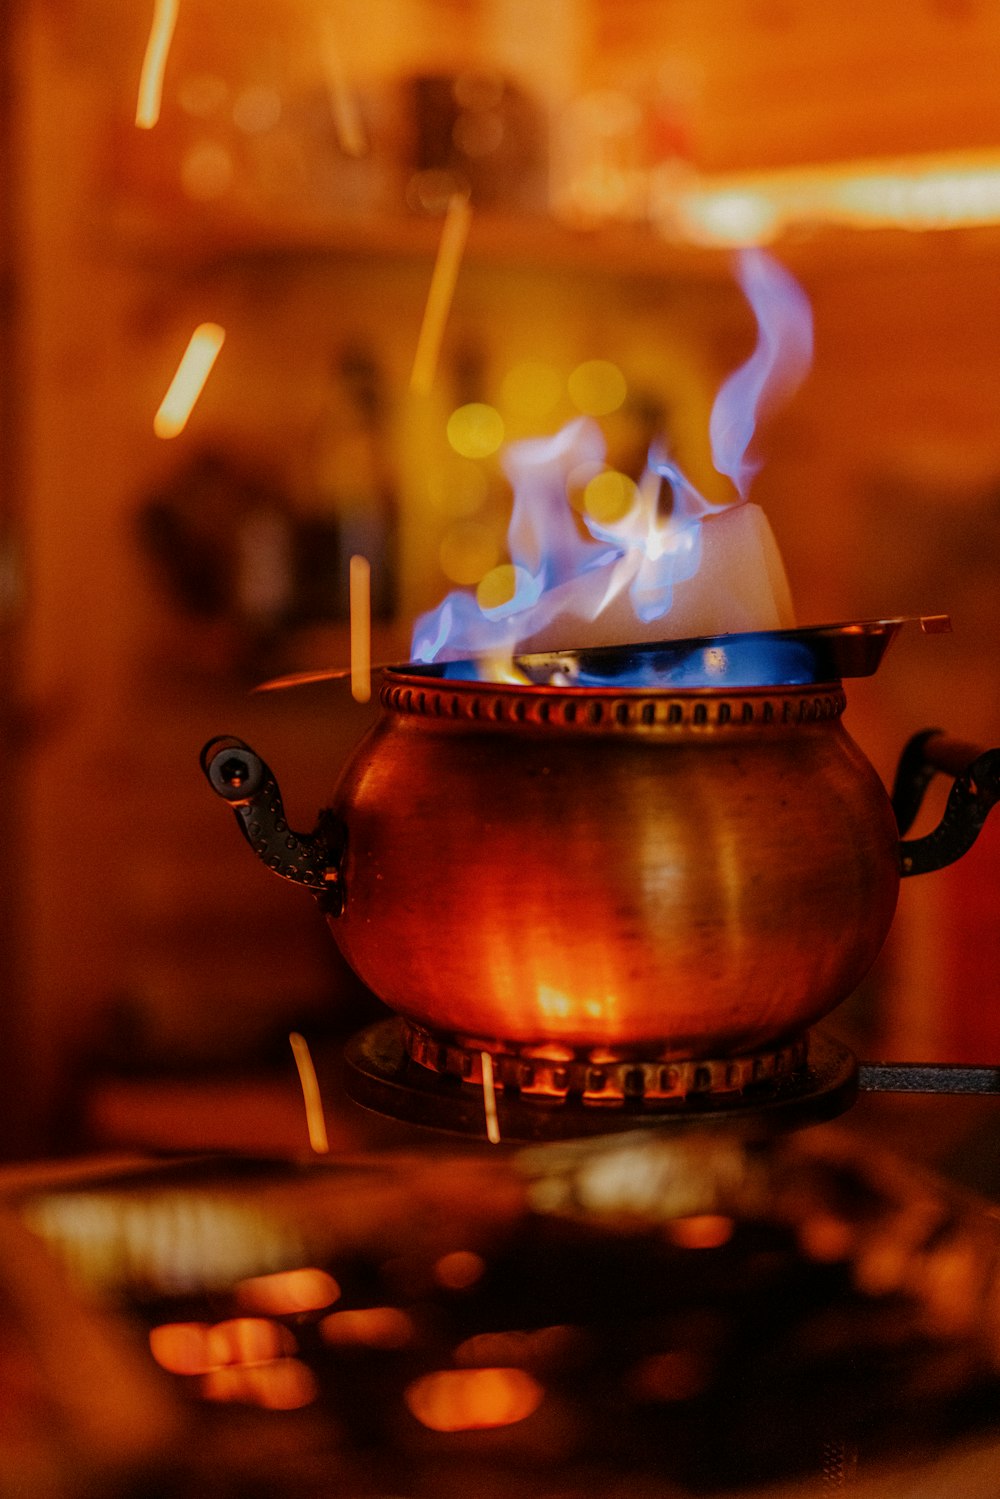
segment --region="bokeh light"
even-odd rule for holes
[[[333,1277],[321,1269],[309,1267],[249,1278],[241,1282],[236,1289],[237,1299],[242,1306],[274,1316],[292,1315],[325,1309],[340,1298],[340,1286]]]
[[[503,420],[496,408],[485,403],[473,402],[457,408],[448,419],[447,436],[451,447],[462,456],[472,459],[480,459],[490,456],[498,451],[504,441],[505,429]]]
[[[476,592],[476,599],[480,609],[486,612],[497,609],[510,602],[514,597],[517,590],[519,571],[512,563],[502,563],[490,569],[479,581]]]
[[[556,409],[563,395],[563,382],[555,368],[539,360],[525,360],[512,367],[502,379],[501,395],[504,406],[512,416],[533,423],[544,421]]]
[[[485,1263],[481,1256],[470,1250],[456,1250],[441,1256],[434,1265],[434,1275],[438,1284],[448,1289],[461,1290],[470,1288],[481,1278],[485,1270]]]
[[[601,525],[610,525],[622,520],[633,508],[639,497],[638,487],[630,477],[618,471],[609,469],[597,474],[586,484],[583,494],[583,503],[586,513]]]
[[[733,1236],[734,1224],[731,1218],[719,1215],[698,1215],[674,1219],[667,1224],[667,1233],[672,1242],[680,1247],[695,1249],[708,1249],[721,1247]]]
[[[149,1335],[150,1348],[154,1359],[162,1368],[179,1375],[196,1375],[208,1372],[214,1366],[215,1358],[209,1340],[210,1327],[203,1323],[171,1323],[152,1328]]]
[[[412,1318],[404,1310],[390,1306],[378,1306],[369,1308],[346,1310],[332,1313],[321,1321],[320,1330],[323,1341],[332,1346],[361,1346],[385,1349],[397,1349],[405,1347],[414,1340],[415,1330]]]
[[[404,1394],[406,1405],[421,1424],[433,1431],[451,1432],[502,1427],[522,1421],[536,1410],[544,1397],[543,1387],[523,1369],[501,1367],[464,1370],[443,1370],[423,1376],[409,1385]]]
[[[501,543],[494,528],[476,521],[463,521],[455,524],[446,531],[439,545],[439,564],[446,577],[460,586],[475,586],[496,564],[501,552]]]
[[[627,384],[621,370],[609,360],[594,359],[580,364],[570,374],[567,384],[568,392],[573,403],[581,413],[593,416],[607,415],[619,409],[625,402],[627,395]]]
[[[223,197],[232,185],[235,172],[234,162],[229,150],[222,142],[211,139],[205,139],[196,143],[183,155],[180,165],[180,178],[183,191],[192,200],[207,202]]]
[[[309,1368],[298,1359],[280,1358],[273,1361],[252,1367],[231,1367],[214,1369],[203,1377],[200,1390],[206,1399],[222,1403],[239,1402],[273,1410],[289,1410],[300,1409],[315,1400],[318,1390],[315,1378]]]
[[[296,1350],[294,1335],[288,1329],[269,1319],[242,1317],[219,1322],[209,1329],[207,1340],[207,1354],[210,1367],[214,1368],[231,1364],[255,1364],[269,1361]]]

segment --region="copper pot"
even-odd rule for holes
[[[845,695],[839,681],[797,686],[644,690],[606,686],[560,687],[446,680],[434,669],[403,667],[384,671],[381,718],[355,752],[314,835],[289,832],[275,784],[265,764],[237,740],[216,740],[205,749],[205,764],[215,789],[235,806],[248,839],[271,867],[321,893],[336,940],[357,974],[389,1007],[439,1037],[538,1048],[608,1047],[671,1059],[741,1055],[781,1045],[829,1012],[857,986],[882,947],[895,910],[900,875],[948,863],[971,842],[986,812],[980,798],[971,830],[961,819],[925,839],[901,845],[892,803],[877,774],[842,725]],[[934,765],[925,744],[909,781],[925,784]],[[973,758],[940,739],[939,764]]]

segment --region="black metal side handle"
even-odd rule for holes
[[[212,739],[201,751],[201,766],[214,792],[232,807],[241,831],[258,857],[274,874],[310,889],[316,895],[327,915],[340,915],[344,904],[342,868],[346,845],[346,829],[329,811],[321,812],[314,832],[307,834],[293,831],[288,825],[278,784],[269,767],[246,743],[229,735]]]
[[[955,862],[971,848],[993,807],[1000,801],[1000,749],[983,750],[931,728],[912,737],[905,747],[898,766],[891,799],[901,835],[906,833],[914,821],[926,791],[935,775],[943,772],[955,778],[940,824],[923,838],[900,841],[900,867],[903,877],[934,871]]]

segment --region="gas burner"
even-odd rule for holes
[[[744,1056],[683,1061],[628,1057],[607,1048],[564,1048],[560,1058],[552,1047],[522,1047],[437,1036],[396,1016],[372,1025],[351,1040],[346,1051],[345,1090],[357,1104],[403,1121],[481,1138],[486,1135],[487,1098],[492,1090],[499,1139],[513,1141],[563,1140],[651,1126],[671,1128],[720,1124],[743,1133],[766,1134],[834,1118],[850,1106],[857,1093],[858,1063],[848,1047],[816,1029],[777,1048]],[[484,1057],[490,1058],[492,1079],[484,1074]]]

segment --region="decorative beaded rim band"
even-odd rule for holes
[[[649,693],[640,689],[586,688],[562,689],[546,687],[455,681],[440,687],[427,685],[426,679],[386,672],[379,699],[384,707],[400,714],[453,722],[608,731],[654,728],[702,728],[711,729],[790,725],[839,719],[846,705],[846,696],[839,683],[813,684],[790,688],[747,688],[737,692],[700,688]]]
[[[672,1060],[623,1056],[594,1048],[508,1046],[495,1042],[478,1042],[465,1037],[443,1038],[409,1021],[403,1023],[403,1042],[409,1058],[430,1072],[454,1078],[482,1090],[484,1052],[492,1061],[494,1085],[498,1091],[510,1091],[525,1099],[559,1104],[571,1099],[596,1107],[636,1106],[657,1109],[694,1099],[707,1100],[743,1095],[748,1089],[773,1089],[793,1082],[806,1066],[809,1048],[809,1035],[798,1036],[781,1047],[723,1059]]]

